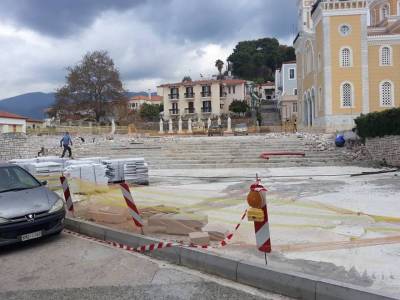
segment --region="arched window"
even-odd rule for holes
[[[387,18],[389,17],[390,13],[390,8],[388,4],[386,4],[382,6],[381,11],[381,21],[382,21]]]
[[[348,108],[353,106],[353,88],[351,84],[352,83],[346,82],[341,84],[341,106],[344,108]]]
[[[383,66],[388,66],[392,65],[392,50],[390,46],[382,46],[380,50],[380,65]]]
[[[400,16],[400,0],[398,0],[397,5],[397,15]]]
[[[305,65],[306,63],[305,71],[306,69],[306,75],[310,73],[313,69],[313,51],[312,46],[310,42],[308,42],[306,46],[306,60]]]
[[[385,81],[380,83],[380,105],[383,107],[389,107],[393,106],[393,84],[389,81]]]
[[[351,67],[352,63],[352,54],[351,49],[346,47],[347,48],[342,48],[340,51],[340,66],[343,67]]]

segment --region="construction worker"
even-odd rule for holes
[[[72,140],[69,134],[69,132],[66,132],[62,139],[60,141],[60,147],[62,147],[64,148],[63,151],[61,158],[64,158],[65,155],[68,150],[69,156],[69,158],[72,158],[72,150],[70,146],[72,146],[73,145]]]

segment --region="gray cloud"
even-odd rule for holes
[[[27,27],[42,33],[58,37],[72,34],[91,24],[102,12],[110,10],[125,10],[147,2],[146,0],[16,0],[2,0],[0,3],[0,14],[5,18],[21,26]]]
[[[296,21],[296,5],[294,0],[119,0],[0,0],[0,39],[3,54],[0,58],[4,80],[0,80],[0,98],[41,88],[45,91],[50,91],[61,85],[65,75],[65,67],[77,63],[86,52],[96,50],[107,50],[121,71],[121,75],[130,90],[153,88],[161,82],[179,80],[186,75],[191,75],[194,79],[201,73],[207,75],[215,72],[214,62],[216,58],[226,59],[238,41],[271,36],[276,37],[283,41],[290,41],[294,33],[292,28]]]

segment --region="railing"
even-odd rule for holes
[[[322,9],[327,10],[343,9],[360,8],[367,8],[367,1],[365,0],[319,0],[313,5],[311,14],[312,13],[313,14],[320,5]]]
[[[179,94],[169,94],[169,99],[171,100],[175,100],[179,99]]]
[[[185,110],[185,114],[195,114],[195,109],[193,108],[186,108]]]
[[[191,99],[195,97],[195,93],[186,93],[184,94],[186,99]]]
[[[171,109],[169,110],[170,114],[171,115],[179,115],[180,110],[178,109]]]
[[[202,107],[201,109],[202,113],[211,113],[212,112],[212,108],[210,107]]]
[[[211,97],[211,92],[201,92],[201,96],[204,97]]]

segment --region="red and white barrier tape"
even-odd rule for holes
[[[69,230],[63,230],[68,234],[81,237],[90,240],[96,241],[100,243],[105,244],[121,249],[131,252],[143,253],[148,252],[174,247],[185,247],[201,249],[206,249],[219,248],[227,246],[230,240],[233,238],[234,234],[239,228],[242,222],[247,214],[247,208],[241,218],[240,222],[236,226],[233,232],[227,235],[226,238],[218,243],[218,246],[204,246],[193,244],[186,245],[182,242],[177,243],[173,242],[162,242],[150,244],[137,247],[136,248],[122,244],[112,241],[106,241],[99,239],[80,234]]]
[[[204,249],[215,248],[219,248],[227,246],[228,244],[232,239],[234,235],[234,234],[239,228],[242,222],[246,216],[247,214],[247,209],[246,209],[243,214],[241,218],[239,223],[235,226],[235,228],[232,233],[228,234],[225,238],[225,239],[219,242],[217,246],[209,246],[207,245],[203,246],[194,244],[190,244],[189,247],[194,248]]]

